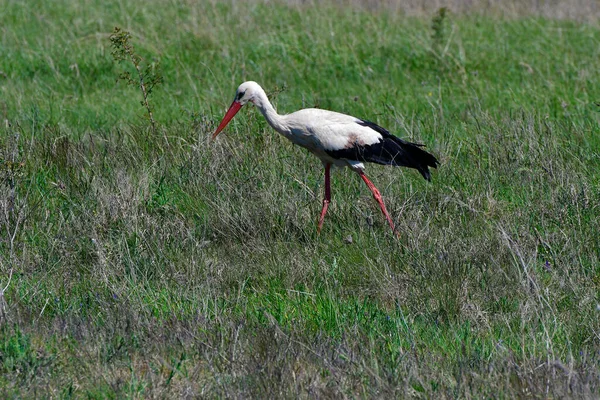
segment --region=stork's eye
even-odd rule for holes
[[[236,100],[240,101],[243,96],[244,96],[245,92],[241,92],[237,94]]]

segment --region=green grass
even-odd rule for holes
[[[565,8],[485,8],[447,14],[442,26],[434,27],[435,9],[417,12],[362,6],[357,2],[299,5],[257,2],[67,2],[5,1],[0,11],[0,287],[8,286],[0,302],[0,392],[3,397],[117,398],[128,397],[250,397],[595,398],[600,393],[600,209],[599,57],[600,28],[596,22],[564,18]],[[321,235],[315,232],[324,187],[321,162],[276,134],[257,111],[247,106],[214,143],[209,140],[240,82],[252,79],[263,85],[281,114],[314,105],[376,121],[402,137],[425,143],[442,162],[429,184],[414,171],[373,165],[366,171],[381,191],[401,234],[394,237],[364,184],[349,169],[332,171],[332,204]],[[151,129],[137,89],[116,80],[129,65],[112,60],[109,36],[116,25],[130,32],[136,52],[148,63],[156,63],[164,80],[150,96],[159,129]]]

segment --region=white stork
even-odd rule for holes
[[[314,154],[323,162],[325,169],[325,193],[317,230],[321,230],[331,197],[330,184],[330,168],[332,164],[341,167],[349,167],[361,177],[371,191],[393,231],[395,230],[394,224],[384,204],[379,191],[364,173],[364,162],[371,162],[386,165],[402,166],[417,169],[426,180],[430,181],[430,172],[428,167],[436,168],[439,163],[433,155],[421,149],[422,145],[405,141],[391,134],[385,129],[371,122],[336,112],[313,108],[305,109],[286,115],[279,115],[270,102],[265,92],[260,85],[252,81],[247,81],[238,86],[235,98],[213,135],[213,139],[223,130],[244,104],[252,102],[261,112],[269,124],[278,132],[294,143],[305,148]]]

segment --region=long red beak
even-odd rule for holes
[[[236,114],[241,108],[242,104],[234,100],[232,104],[231,104],[229,108],[212,137],[213,141],[217,136],[227,125]]]

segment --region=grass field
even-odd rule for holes
[[[455,0],[443,18],[437,7],[393,7],[394,2],[347,1],[310,3],[274,1],[29,1],[3,0],[0,7],[0,284],[0,397],[175,398],[183,397],[274,398],[308,397],[527,398],[594,398],[600,395],[600,107],[600,29],[595,2],[573,1],[581,8],[547,2],[511,7],[493,1],[471,8]],[[315,105],[372,120],[409,140],[425,143],[441,162],[428,184],[416,171],[373,165],[366,171],[379,188],[401,234],[394,237],[364,184],[349,169],[332,171],[332,204],[321,235],[315,230],[323,192],[323,168],[315,157],[276,134],[253,107],[246,107],[214,143],[209,138],[243,80],[256,80],[266,89],[280,114]],[[150,96],[157,125],[152,130],[139,88],[117,79],[124,70],[136,74],[130,63],[113,60],[109,37],[116,26],[127,31],[144,67],[163,78]]]

